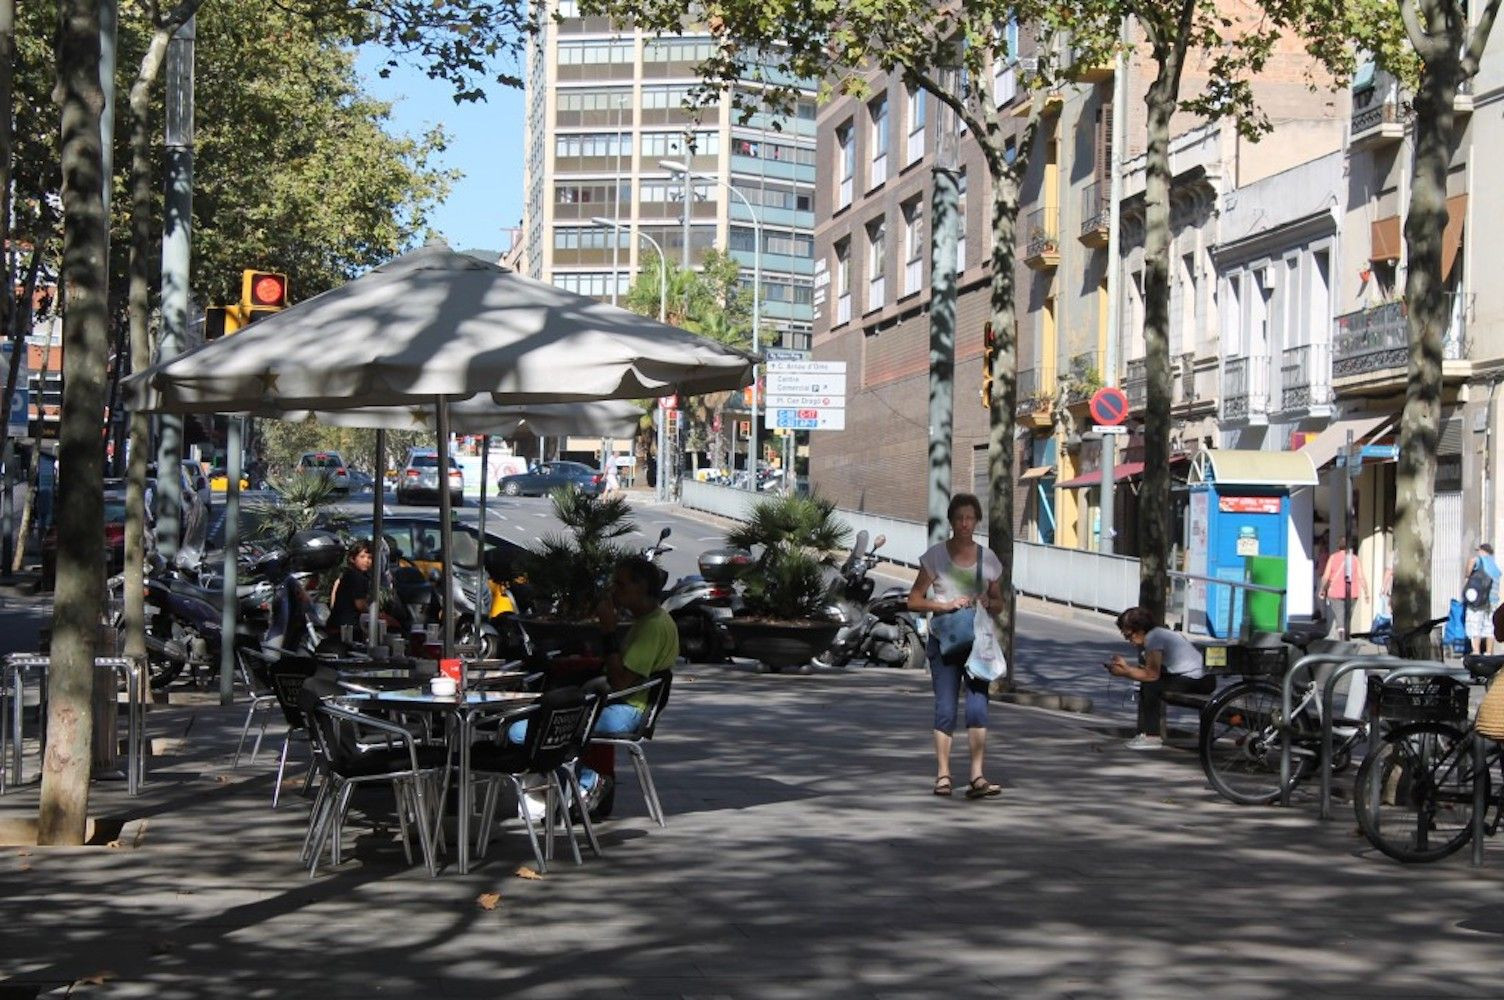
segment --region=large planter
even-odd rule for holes
[[[802,621],[780,622],[734,618],[724,623],[734,643],[734,655],[758,660],[774,671],[807,663],[815,657],[828,650],[841,626],[839,621]]]
[[[575,620],[518,616],[517,623],[530,642],[535,652],[550,652],[567,651],[599,654],[602,647],[602,634],[595,620]],[[631,623],[625,620],[619,623],[616,630],[618,640],[623,639]]]

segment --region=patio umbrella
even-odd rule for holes
[[[354,407],[433,405],[441,469],[448,468],[449,403],[488,393],[496,403],[560,402],[692,394],[739,387],[751,381],[754,357],[682,330],[526,277],[439,245],[430,245],[391,261],[354,280],[265,319],[238,334],[212,342],[134,374],[125,384],[133,408],[146,411],[251,412],[344,409]],[[447,554],[450,541],[448,490],[440,490],[441,537],[444,547],[445,655],[452,649],[453,608]]]
[[[152,411],[215,412],[346,409],[353,406],[432,405],[439,396],[452,401],[490,392],[500,404],[637,398],[738,388],[751,380],[752,356],[655,320],[522,276],[493,264],[431,245],[393,260],[352,281],[271,316],[238,333],[204,345],[132,376],[126,384],[134,408]]]

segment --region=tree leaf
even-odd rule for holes
[[[519,878],[529,880],[541,880],[545,877],[535,870],[525,865],[521,865],[514,871],[514,875]]]
[[[494,892],[486,892],[479,895],[476,900],[477,904],[484,910],[488,911],[492,911],[496,909],[501,899],[500,893]]]

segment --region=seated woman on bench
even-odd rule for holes
[[[1125,677],[1139,682],[1138,735],[1126,743],[1127,748],[1135,750],[1156,750],[1162,748],[1161,726],[1163,710],[1163,695],[1168,691],[1209,694],[1215,689],[1215,678],[1205,673],[1202,655],[1182,634],[1158,624],[1146,608],[1134,607],[1121,612],[1116,621],[1122,636],[1139,649],[1139,666],[1131,666],[1117,653],[1104,667],[1115,676]]]

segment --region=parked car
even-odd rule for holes
[[[353,468],[347,470],[349,481],[349,492],[353,494],[360,494],[372,492],[374,488],[374,480],[370,475],[362,471]]]
[[[104,504],[104,533],[106,573],[111,576],[121,571],[124,564],[125,514],[125,490],[118,480],[106,480],[103,500]],[[55,521],[41,540],[41,579],[38,585],[43,589],[51,589],[54,583],[58,540],[57,527]]]
[[[438,452],[434,449],[412,449],[396,485],[395,498],[398,504],[414,503],[418,497],[428,498],[433,502],[438,502],[440,486]],[[451,505],[463,506],[463,472],[452,454],[449,459],[448,486]]]
[[[508,496],[546,495],[556,489],[573,485],[588,495],[599,495],[604,488],[604,474],[582,463],[566,461],[543,462],[535,469],[526,473],[505,476],[498,481],[498,491]]]
[[[333,481],[334,492],[348,496],[351,489],[348,467],[339,453],[334,451],[307,452],[300,456],[298,470],[304,473],[323,473]]]

